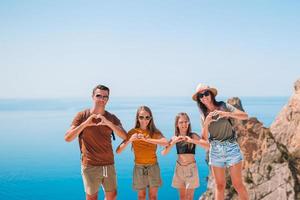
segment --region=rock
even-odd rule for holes
[[[290,154],[291,154],[297,158],[300,158],[300,80],[297,80],[294,87],[295,88],[295,92],[291,98],[290,99],[287,105],[283,107],[283,108],[270,128],[273,135],[276,141],[280,141],[282,145],[286,146]]]
[[[244,156],[243,177],[245,185],[248,191],[250,200],[300,200],[300,79],[294,85],[295,91],[288,102],[283,108],[269,129],[265,127],[255,118],[250,118],[244,121],[235,121],[234,127],[239,136],[238,141]],[[207,191],[200,198],[201,200],[214,199],[214,179],[209,174]],[[230,178],[227,174],[226,179],[227,184],[225,194],[225,199],[239,199],[230,181]],[[227,101],[231,104],[242,110],[242,105],[239,99],[235,97]]]
[[[300,79],[299,79],[295,82],[294,87],[295,93],[297,93],[297,95],[300,91]]]
[[[234,97],[229,99],[228,99],[227,103],[231,104],[232,105],[240,110],[244,111],[241,101],[238,97]]]

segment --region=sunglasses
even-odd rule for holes
[[[199,99],[203,98],[205,96],[209,96],[210,94],[210,92],[208,90],[202,93],[199,93],[198,96]]]
[[[178,121],[178,124],[189,124],[191,122],[187,121]]]
[[[95,97],[100,99],[107,100],[108,100],[109,96],[103,95],[105,96],[98,94],[96,94]]]
[[[138,116],[138,117],[141,121],[142,120],[146,119],[144,120],[150,120],[151,118],[151,116],[140,116],[142,115]]]

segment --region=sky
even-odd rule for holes
[[[2,0],[0,6],[0,98],[69,98],[90,96],[93,87],[98,84],[107,85],[111,90],[111,95],[122,97],[154,97],[191,96],[200,82],[217,88],[221,96],[290,96],[293,91],[293,84],[300,76],[300,1],[258,0],[249,1],[151,0],[121,1],[81,0],[47,0],[26,1]]]

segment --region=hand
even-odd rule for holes
[[[184,136],[180,135],[179,137],[178,135],[179,141],[179,142],[182,141],[186,141],[186,139],[187,141],[186,136]]]
[[[173,144],[177,144],[175,143],[185,140],[181,137],[183,136],[174,136],[171,138],[171,142],[169,143]]]
[[[131,142],[138,140],[138,134],[136,133],[132,135],[129,140]]]
[[[148,139],[150,137],[148,136],[145,137],[143,134],[138,134],[138,138],[139,140],[147,142]]]
[[[219,116],[219,118],[229,118],[230,116],[230,112],[220,111],[221,110],[217,111],[217,113]]]
[[[173,136],[170,141],[171,146],[172,145],[177,143],[178,139],[178,137],[177,136]]]
[[[213,121],[217,121],[212,118],[214,114],[212,113],[214,112],[210,112],[206,117],[204,121],[204,126],[208,127]]]
[[[99,125],[106,126],[110,126],[111,122],[104,117],[103,115],[99,114],[98,113],[97,118],[100,118],[102,120],[96,125],[98,126]]]
[[[139,133],[134,133],[129,139],[130,142],[136,141],[137,140],[146,141],[147,139],[143,134]]]
[[[87,128],[88,127],[93,126],[97,126],[97,123],[94,122],[94,119],[97,119],[97,115],[96,114],[92,114],[92,116],[91,114],[85,122],[84,122]]]
[[[185,136],[186,140],[186,142],[193,143],[194,141],[191,137],[187,136]]]
[[[145,137],[142,133],[138,133],[137,136],[137,138],[141,140],[145,138]]]

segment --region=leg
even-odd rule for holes
[[[178,189],[180,200],[185,200],[186,198],[186,189],[184,188],[178,188]]]
[[[133,171],[133,187],[138,193],[138,200],[146,200],[146,191],[148,183],[147,177],[144,174],[144,167],[146,166],[140,165],[135,165]]]
[[[86,200],[97,200],[98,198],[98,192],[101,180],[100,175],[101,172],[100,171],[98,166],[84,166],[82,165],[81,167],[83,183],[84,185],[86,196]]]
[[[146,200],[146,189],[142,190],[138,190],[138,200]]]
[[[117,194],[117,189],[116,174],[115,170],[114,165],[112,165],[102,166],[103,174],[105,174],[107,175],[103,177],[102,186],[102,188],[105,194],[105,200],[116,200]]]
[[[86,194],[86,200],[97,200],[98,198],[98,192],[92,195]]]
[[[115,191],[111,192],[105,192],[105,200],[116,200],[117,192],[118,191]]]
[[[193,200],[194,198],[194,189],[190,189],[180,188],[178,190],[180,198],[180,200]]]
[[[157,197],[158,187],[150,187],[149,190],[149,200],[157,200]]]
[[[157,200],[158,196],[157,198],[158,189],[162,184],[162,182],[160,174],[160,169],[158,164],[154,164],[156,165],[151,165],[148,170],[149,189],[149,200]]]
[[[187,189],[186,192],[186,200],[193,200],[194,198],[194,189]]]
[[[238,162],[240,163],[234,165],[229,168],[230,172],[230,176],[231,176],[232,183],[239,196],[240,199],[243,200],[248,200],[248,194],[246,188],[243,183],[242,176],[242,162]]]
[[[218,200],[224,200],[224,195],[226,183],[225,178],[225,168],[217,167],[213,166],[211,167],[212,169],[216,186],[215,195],[215,199]]]
[[[186,195],[185,199],[188,200],[193,200],[194,198],[194,194],[195,188],[199,187],[200,186],[199,181],[198,169],[196,163],[193,163],[189,165],[185,168],[188,170],[189,174],[189,176],[186,176],[185,179],[186,179],[185,181]]]

